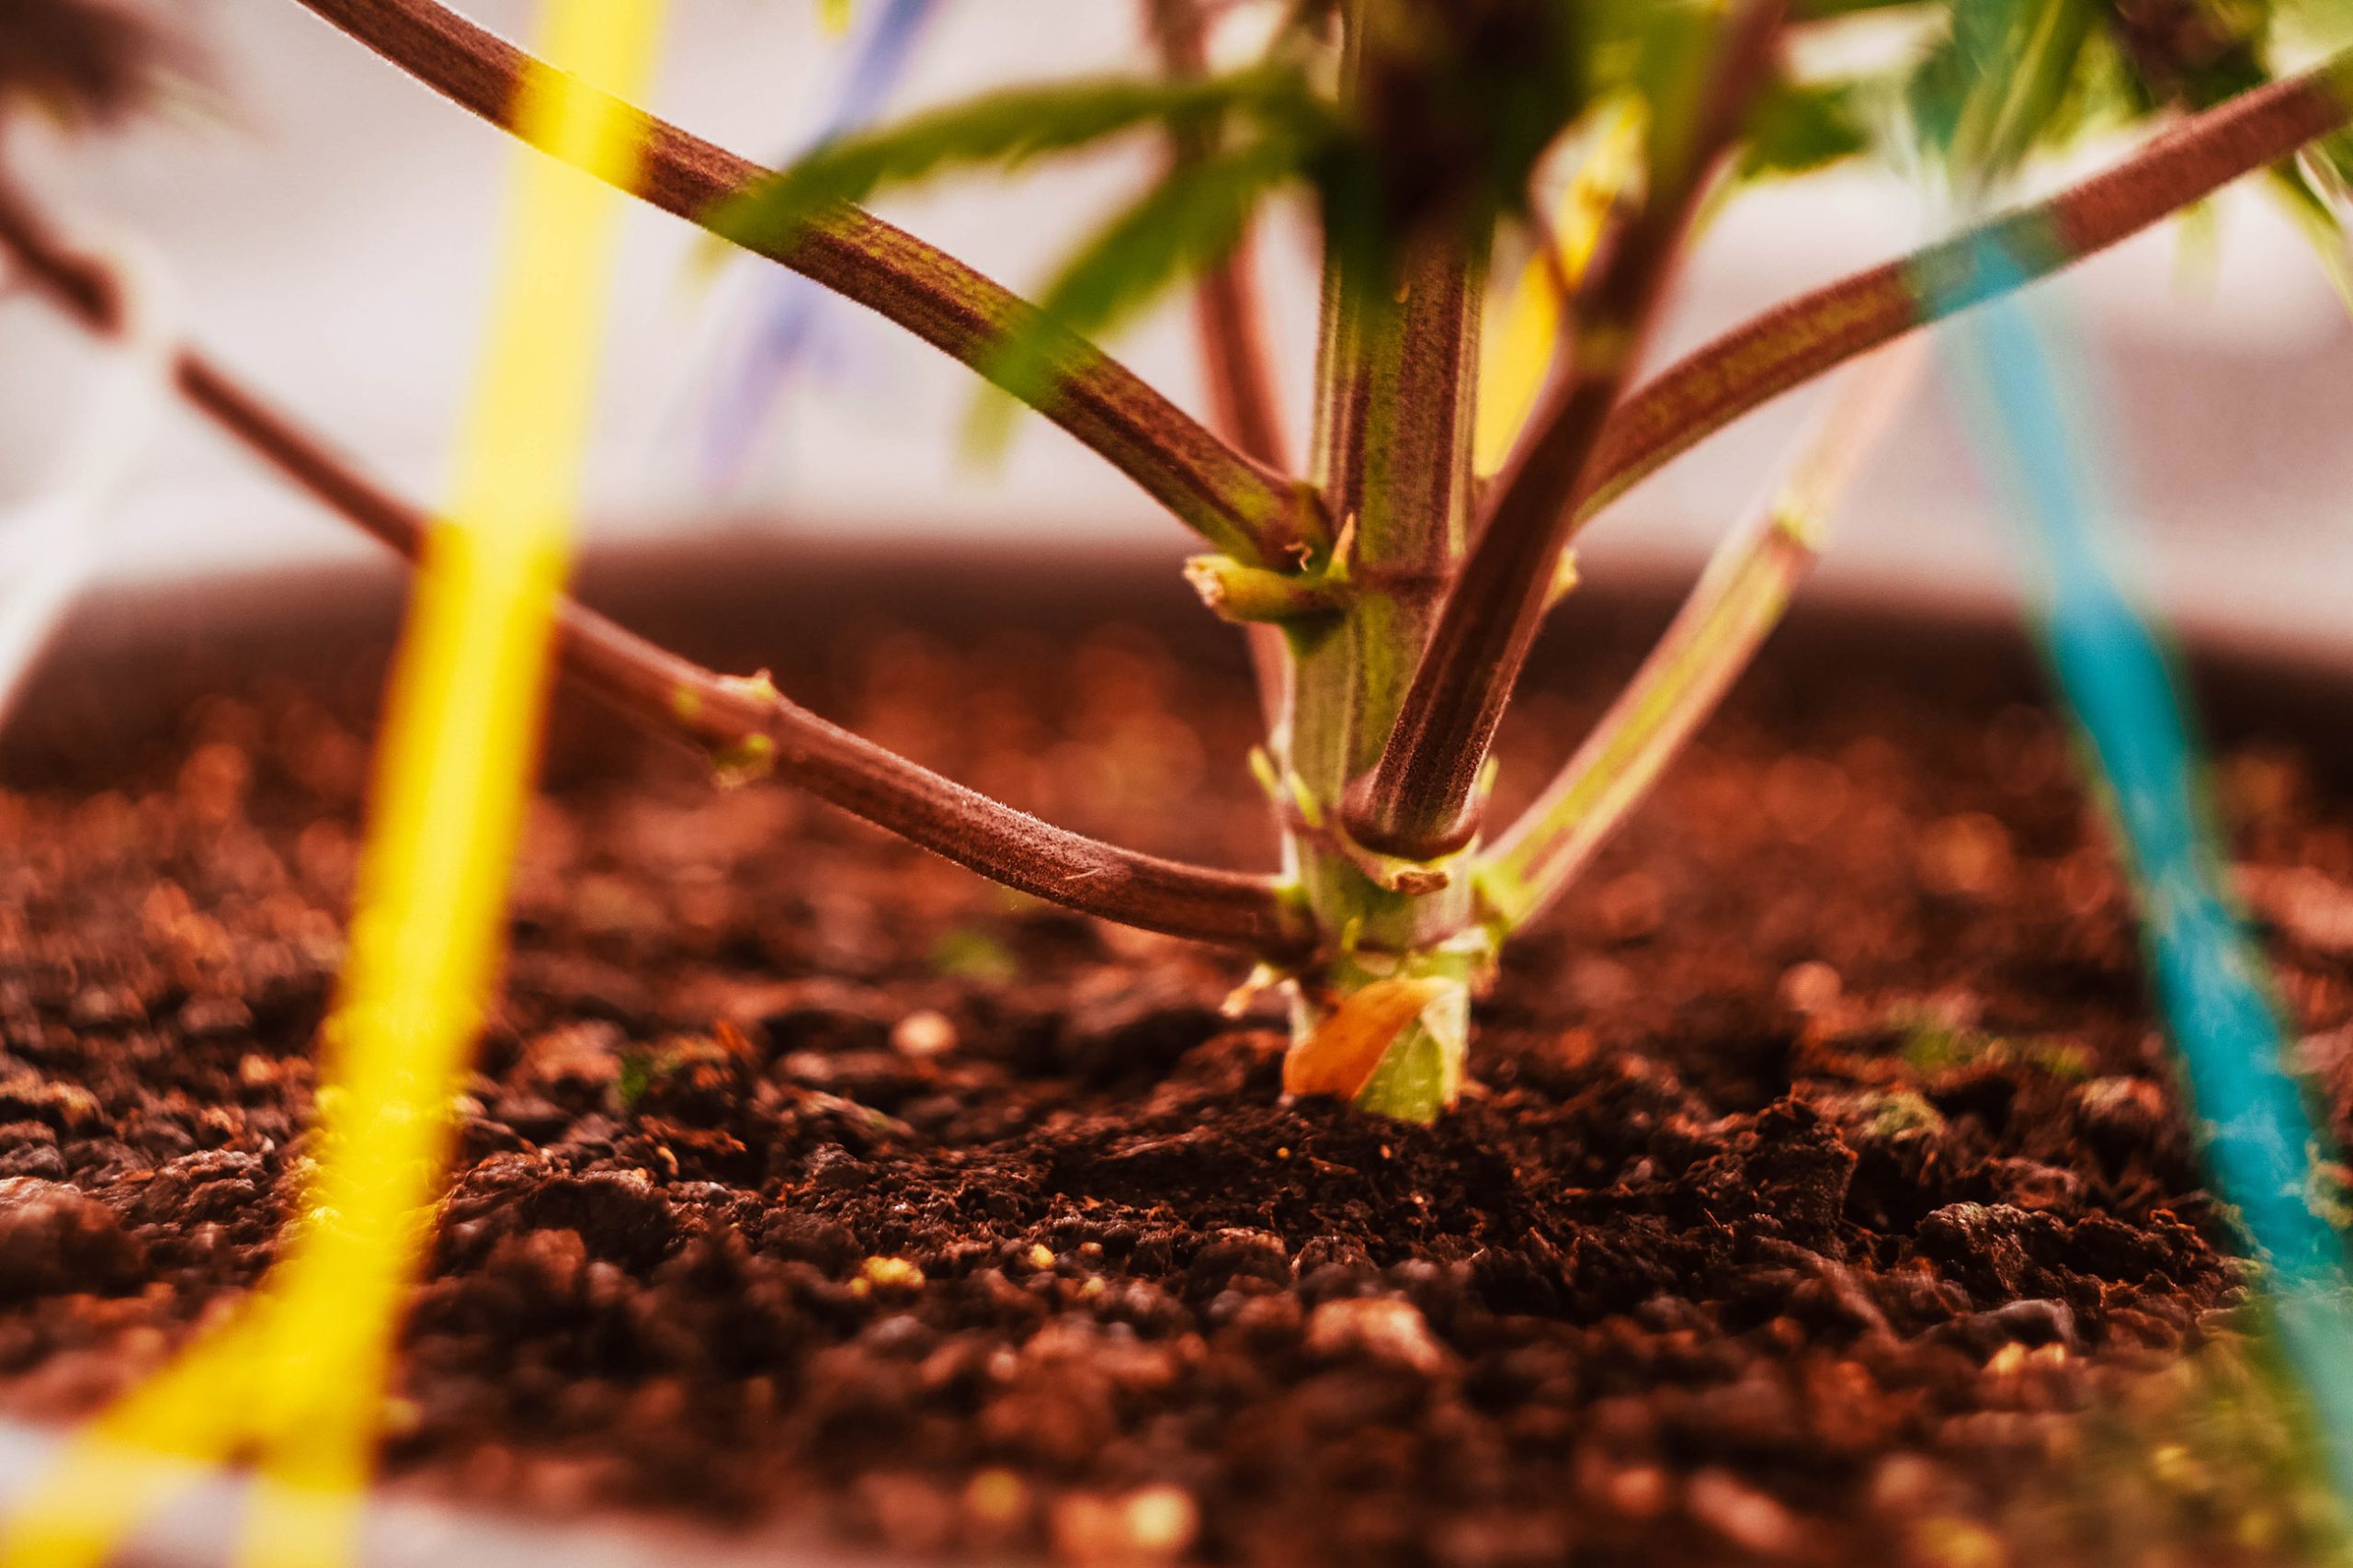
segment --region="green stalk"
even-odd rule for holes
[[[1822,420],[1745,519],[1726,536],[1668,630],[1557,778],[1480,862],[1476,876],[1483,915],[1506,936],[1534,919],[1569,887],[1746,668],[1818,558],[1828,523],[1849,484],[1899,411],[1918,368],[1917,344],[1890,347],[1853,369]]]
[[[1294,1039],[1286,1083],[1345,1091],[1365,1110],[1427,1123],[1452,1103],[1461,1083],[1471,994],[1492,956],[1460,867],[1392,860],[1350,840],[1338,810],[1347,780],[1377,759],[1468,541],[1477,329],[1485,270],[1485,236],[1444,227],[1407,247],[1398,281],[1347,278],[1335,261],[1326,277],[1313,471],[1341,539],[1328,573],[1344,589],[1336,608],[1285,622],[1291,668],[1288,711],[1271,739],[1284,821],[1287,869],[1297,878],[1327,949],[1295,984]],[[1358,1063],[1336,1076],[1325,1071],[1336,1053]],[[1397,1009],[1401,983],[1410,986],[1414,1006]]]
[[[1749,106],[1769,75],[1786,0],[1740,0],[1694,78],[1690,116],[1653,110],[1644,158],[1651,185],[1643,204],[1583,279],[1574,330],[1563,343],[1563,365],[1495,487],[1477,540],[1433,632],[1382,751],[1349,787],[1345,817],[1358,839],[1393,854],[1421,858],[1459,852],[1478,833],[1480,789],[1495,728],[1535,637],[1572,521],[1571,506],[1635,362],[1706,189],[1740,133]]]

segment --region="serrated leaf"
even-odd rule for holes
[[[1972,181],[1998,182],[2012,175],[2032,152],[2052,139],[2075,87],[2095,18],[2090,0],[1975,0],[1955,6],[1955,38],[1962,54],[1961,85],[1947,153],[1957,172]]]
[[[728,206],[715,225],[727,236],[750,245],[785,242],[813,215],[837,203],[860,201],[887,187],[907,185],[950,170],[992,165],[1013,168],[1042,156],[1076,150],[1142,127],[1238,112],[1289,122],[1315,112],[1302,74],[1290,65],[1268,64],[1222,76],[1180,81],[1119,77],[1019,87],[993,92],[926,112],[892,125],[826,142]]]
[[[1035,403],[1049,394],[1061,356],[1074,338],[1096,336],[1134,316],[1173,286],[1222,259],[1238,243],[1267,195],[1301,172],[1301,152],[1287,139],[1265,139],[1226,153],[1180,165],[1093,236],[1067,262],[1039,301],[1040,311],[1030,325],[1002,343],[987,370],[990,380],[1014,398]],[[985,451],[1001,446],[1018,406],[1003,395],[985,393],[971,425],[972,444]]]

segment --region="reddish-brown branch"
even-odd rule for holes
[[[1279,472],[1287,466],[1278,386],[1266,335],[1265,314],[1256,275],[1254,235],[1247,231],[1231,253],[1203,271],[1195,289],[1195,319],[1211,403],[1210,426],[1245,455]],[[1146,23],[1160,51],[1164,68],[1173,76],[1199,77],[1208,68],[1207,28],[1199,0],[1146,0]],[[1201,139],[1180,126],[1175,137],[1175,156],[1188,161],[1202,154]]]
[[[2047,276],[2128,238],[2245,175],[2289,157],[2309,142],[2344,127],[2353,113],[2353,51],[2300,75],[2256,89],[2185,120],[2111,168],[2051,197],[1898,260],[1850,276],[1783,303],[1692,352],[1631,395],[1608,422],[1577,510],[1582,520],[1677,455],[1765,403],[1874,347],[2018,285]],[[1984,262],[1994,255],[2005,258],[2005,277],[1988,278]]]
[[[1119,848],[1040,822],[929,771],[799,708],[763,682],[732,680],[681,657],[568,600],[559,616],[565,671],[642,719],[712,751],[766,760],[778,775],[820,798],[1001,883],[1087,914],[1165,933],[1273,955],[1305,947],[1305,935],[1267,878],[1186,865]],[[425,511],[382,487],[201,354],[183,349],[176,374],[183,394],[215,423],[313,496],[406,557],[417,558],[430,522]],[[106,268],[62,246],[16,193],[0,187],[0,243],[65,307],[94,330],[108,331],[115,315],[115,291]]]
[[[1578,523],[1665,462],[1763,403],[1895,337],[2090,256],[2347,123],[2353,93],[2353,51],[2302,74],[2244,95],[2161,134],[2125,162],[2065,191],[1894,262],[1855,275],[1784,304],[1697,351],[1630,396],[1608,419],[1581,477],[1561,500],[1547,550],[1515,551],[1510,566],[1540,575]],[[1464,809],[1496,719],[1533,631],[1533,618],[1501,622],[1473,610],[1495,586],[1467,574],[1455,597],[1467,608],[1443,663],[1426,658],[1428,699],[1410,705],[1379,775],[1367,781],[1350,822],[1358,833],[1397,854],[1424,854],[1461,842],[1477,825]],[[1461,694],[1476,690],[1485,700],[1470,704]]]
[[[1384,853],[1422,860],[1457,849],[1476,833],[1476,785],[1492,737],[1538,628],[1582,478],[1636,359],[1701,195],[1767,75],[1784,14],[1781,0],[1751,0],[1730,21],[1687,146],[1670,166],[1653,171],[1652,196],[1589,269],[1571,357],[1495,486],[1477,540],[1435,628],[1376,766],[1349,788],[1346,823],[1359,843]]]
[[[1246,456],[1280,472],[1289,465],[1256,270],[1255,232],[1246,229],[1233,251],[1204,271],[1194,288],[1194,320],[1209,395],[1211,428]],[[1207,31],[1199,0],[1145,0],[1144,19],[1170,74],[1199,77],[1208,67]],[[1291,672],[1282,631],[1272,624],[1245,626],[1263,716],[1270,734],[1282,724]],[[1204,149],[1180,129],[1174,140],[1173,155],[1181,160],[1199,157]]]
[[[1266,332],[1265,311],[1256,267],[1256,244],[1247,235],[1232,255],[1207,270],[1197,283],[1195,300],[1196,325],[1209,385],[1211,425],[1247,456],[1278,470],[1286,462],[1286,438]]]
[[[1252,560],[1286,565],[1297,542],[1321,538],[1322,523],[1312,492],[1230,447],[1092,344],[1064,334],[1052,353],[1057,376],[1040,410],[1105,458],[1219,548]],[[1035,321],[1035,309],[999,285],[934,247],[853,206],[816,218],[788,243],[759,248],[769,257],[898,324],[970,367],[987,374],[1008,334]],[[512,131],[515,94],[531,57],[434,0],[300,0],[301,4],[457,104]],[[689,222],[710,228],[734,198],[770,175],[768,170],[654,117],[632,110],[643,138],[634,194]]]

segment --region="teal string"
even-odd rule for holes
[[[2166,642],[2127,592],[2102,528],[2090,446],[2028,308],[2007,296],[1961,317],[1949,331],[1984,440],[1984,455],[2006,478],[2022,524],[2017,540],[2040,591],[2040,637],[2057,684],[2103,776],[2132,869],[2154,987],[2195,1111],[2206,1127],[2202,1153],[2217,1192],[2236,1209],[2261,1262],[2281,1345],[2306,1397],[2340,1502],[2353,1506],[2353,1326],[2341,1241],[2312,1204],[2316,1153],[2325,1142],[2283,1058],[2285,1039],[2259,952],[2231,904],[2201,785],[2200,754]],[[2006,254],[1989,244],[1979,274],[1995,285],[2026,280]]]

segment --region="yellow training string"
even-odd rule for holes
[[[349,1560],[404,1297],[415,1273],[444,1176],[453,1110],[497,963],[512,856],[529,794],[550,669],[553,612],[563,586],[618,199],[598,179],[628,185],[637,152],[616,99],[637,97],[656,42],[661,0],[547,0],[544,57],[563,69],[528,75],[517,104],[520,134],[555,154],[522,153],[503,253],[496,320],[461,449],[452,513],[433,528],[419,572],[382,731],[371,833],[339,1004],[324,1033],[317,1168],[278,1263],[260,1292],[230,1320],[77,1435],[52,1475],[0,1535],[0,1562],[10,1568],[95,1568],[200,1466],[251,1457],[260,1482],[242,1558],[250,1568],[323,1568]]]

